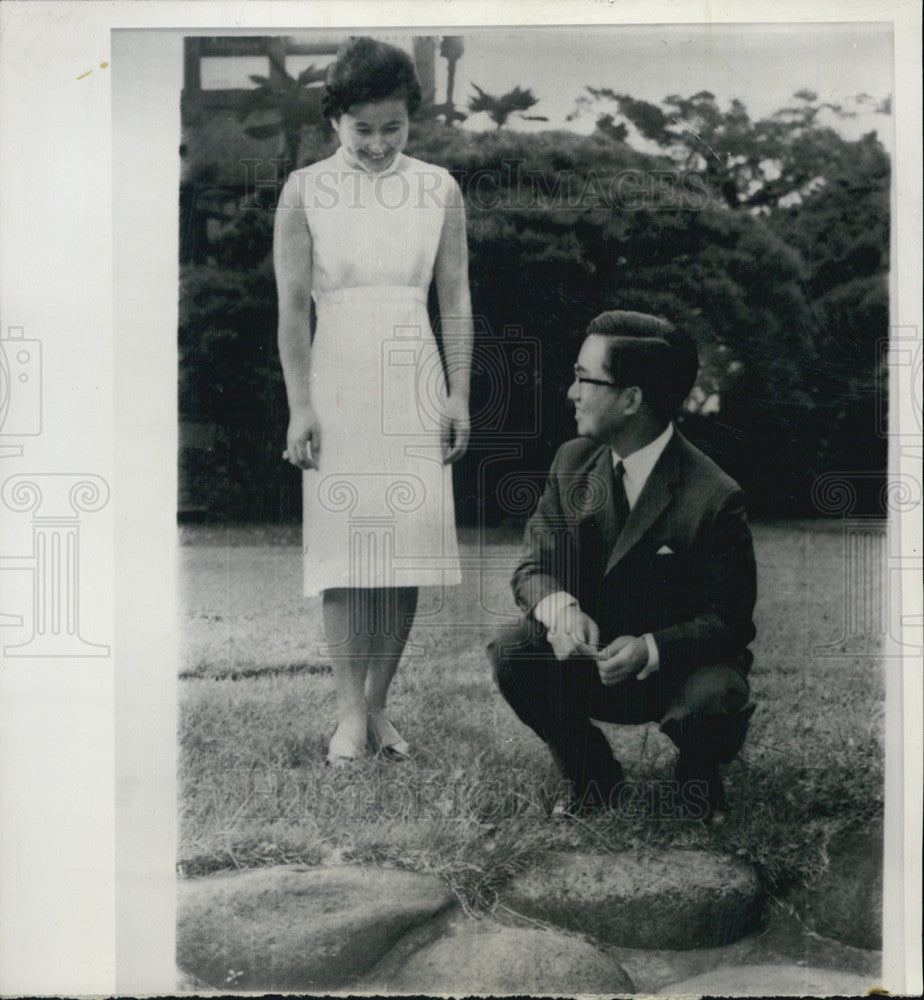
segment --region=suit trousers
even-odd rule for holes
[[[743,670],[726,664],[699,666],[679,678],[656,671],[640,682],[633,677],[609,687],[602,685],[595,661],[584,657],[558,661],[545,637],[545,628],[529,616],[516,625],[501,630],[487,647],[499,689],[520,719],[548,744],[556,760],[579,797],[594,784],[607,796],[624,778],[603,733],[589,721],[593,719],[626,725],[659,721],[661,730],[678,746],[687,764],[707,768],[732,760],[742,745],[747,724],[749,685]]]

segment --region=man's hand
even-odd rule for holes
[[[596,654],[599,675],[604,686],[612,686],[630,677],[635,676],[647,666],[649,656],[648,647],[643,637],[627,636],[619,636]]]
[[[599,629],[594,620],[580,610],[578,604],[570,604],[562,609],[548,630],[547,638],[557,659],[561,661],[578,656],[596,657],[599,643]]]

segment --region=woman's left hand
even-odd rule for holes
[[[441,438],[443,462],[447,464],[453,463],[463,456],[467,449],[470,431],[470,424],[468,399],[455,395],[450,394],[441,418]]]

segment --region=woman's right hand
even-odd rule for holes
[[[290,418],[287,434],[287,448],[282,457],[302,470],[319,468],[321,448],[321,426],[314,409],[308,406],[290,412]]]

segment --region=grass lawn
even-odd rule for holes
[[[882,811],[883,678],[873,639],[833,659],[813,656],[813,646],[837,642],[845,624],[845,545],[840,525],[829,521],[754,525],[759,591],[751,693],[758,704],[744,752],[726,771],[730,812],[710,826],[629,816],[566,821],[547,818],[558,780],[544,745],[516,719],[494,687],[483,648],[495,628],[515,614],[508,580],[516,560],[519,533],[499,531],[482,543],[474,530],[462,531],[463,584],[445,591],[424,590],[408,651],[392,687],[391,715],[417,751],[414,761],[398,765],[370,759],[336,772],[322,764],[334,721],[333,687],[320,624],[320,601],[302,599],[298,528],[184,528],[182,534],[181,782],[180,869],[186,875],[287,861],[380,863],[440,875],[467,908],[491,907],[496,886],[551,847],[614,851],[630,846],[696,846],[737,854],[755,864],[771,894],[811,881],[823,869],[830,835],[863,823]],[[604,729],[632,780],[670,776],[675,750],[654,725]]]

